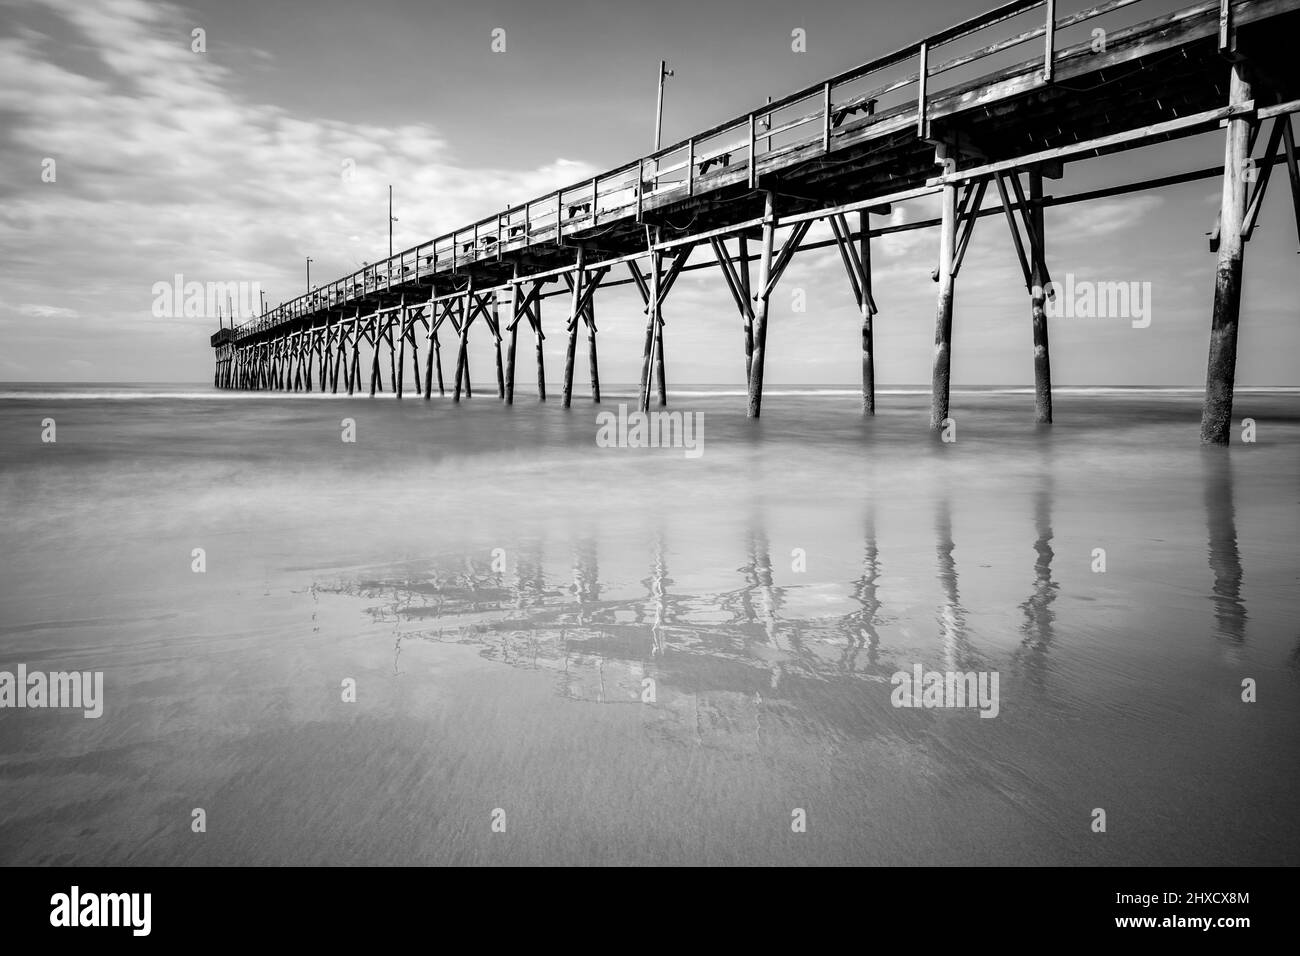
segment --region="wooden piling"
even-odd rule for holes
[[[1236,114],[1227,120],[1220,217],[1219,246],[1204,402],[1200,436],[1203,443],[1227,445],[1230,438],[1244,246],[1242,235],[1247,199],[1245,168],[1249,155],[1251,119]],[[1231,64],[1229,99],[1231,106],[1251,101],[1252,91],[1247,62],[1238,60]]]
[[[576,265],[571,283],[571,306],[567,330],[568,334],[562,396],[562,406],[568,409],[571,405],[574,367],[579,324],[581,320],[582,304],[585,280],[584,265],[584,248],[578,245],[576,252]]]
[[[662,254],[654,250],[651,254],[649,289],[647,338],[642,379],[641,410],[646,412],[649,406],[655,357],[657,350],[657,341],[662,329],[659,319],[659,305],[662,276]]]
[[[546,401],[544,353],[543,347],[544,337],[542,326],[542,301],[540,296],[534,300],[532,307],[533,324],[536,340],[537,379],[538,383],[538,395],[539,401]]]
[[[951,366],[951,341],[954,279],[952,273],[956,224],[957,184],[945,184],[941,190],[942,211],[941,218],[938,281],[932,386],[932,403],[930,426],[931,431],[940,431],[949,415],[950,374]]]
[[[1051,424],[1053,419],[1050,355],[1046,309],[1046,285],[1048,281],[1045,257],[1045,244],[1042,172],[1036,168],[1029,171],[1030,205],[1025,212],[1032,223],[1031,307],[1035,386],[1035,422],[1041,424]]]
[[[875,412],[874,369],[874,318],[871,289],[870,233],[869,212],[863,209],[859,214],[859,257],[863,287],[860,311],[862,319],[861,332],[861,344],[862,406],[864,415],[873,416]]]
[[[496,371],[498,387],[498,398],[503,400],[505,396],[505,385],[501,346],[502,339],[499,324],[499,292],[492,292],[491,331],[494,341]]]
[[[738,238],[738,250],[739,258],[737,263],[739,284],[741,293],[747,303],[752,303],[750,281],[751,269],[748,251],[748,237],[742,232]],[[753,345],[753,329],[752,306],[742,313],[745,345],[745,361],[747,384],[751,376]]]
[[[435,356],[434,338],[436,334],[436,316],[438,309],[437,303],[433,302],[434,291],[431,287],[430,294],[431,300],[427,308],[427,349],[424,388],[424,400],[431,400],[433,377],[433,364]]]
[[[761,411],[765,348],[770,292],[768,288],[771,275],[775,227],[774,194],[767,190],[764,194],[764,210],[762,228],[762,243],[757,280],[758,298],[755,304],[752,353],[750,364],[748,405],[747,415],[751,418],[760,417]]]
[[[405,296],[403,295],[400,302],[397,350],[396,369],[394,385],[395,397],[399,400],[403,399],[404,385],[405,348],[407,333],[407,309],[405,303]]]
[[[441,362],[440,339],[436,329],[433,339],[433,347],[435,355],[435,366],[437,377],[439,396],[441,397],[445,396],[445,387],[443,371]]]
[[[595,315],[595,299],[593,295],[587,305],[585,313],[588,335],[590,377],[593,403],[597,404],[601,402],[597,351]]]
[[[507,349],[505,377],[504,401],[508,405],[513,405],[515,376],[518,324],[520,320],[519,301],[518,265],[514,265],[513,280],[510,287],[510,312],[509,341]]]
[[[654,304],[657,300],[659,267],[658,253],[652,252],[650,256],[650,279],[648,289],[645,293],[647,308],[647,322],[643,353],[643,358],[638,397],[638,408],[643,411],[648,408],[648,398],[654,345],[656,309]],[[639,276],[639,266],[632,262],[631,266],[635,275]],[[639,281],[638,286],[643,284]]]
[[[656,304],[655,311],[655,337],[654,359],[655,377],[657,385],[659,406],[663,407],[668,405],[665,371],[664,336],[664,322],[661,305]],[[656,296],[661,297],[660,293],[656,291]]]
[[[376,312],[372,318],[372,337],[373,353],[370,383],[370,396],[374,398],[377,388],[382,389],[379,383],[380,375],[380,350],[382,338],[379,325],[381,318],[381,314]]]
[[[468,297],[472,294],[468,288],[466,292],[457,302],[459,313],[458,346],[453,395],[453,401],[458,403],[461,399],[462,387],[462,380],[466,378],[465,371],[467,363],[467,336],[468,318],[470,311],[467,306]]]

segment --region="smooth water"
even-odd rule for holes
[[[1198,444],[1200,394],[1192,391],[1061,390],[1052,429],[1035,428],[1027,391],[954,392],[955,444],[929,440],[924,391],[882,392],[875,420],[863,420],[853,390],[770,389],[758,422],[734,388],[677,392],[674,409],[703,413],[703,451],[596,447],[596,410],[584,396],[569,410],[522,395],[511,409],[482,394],[461,403],[207,393],[203,390],[0,386],[0,669],[103,671],[106,701],[99,720],[66,710],[0,709],[0,863],[197,863],[1294,864],[1300,861],[1300,624],[1300,392],[1240,390],[1234,418],[1254,417],[1259,441],[1206,450]],[[1000,712],[893,707],[891,675],[920,663],[927,670],[998,673]],[[343,418],[356,420],[356,443],[341,441]],[[56,420],[56,443],[40,441],[45,417]],[[1242,702],[1244,679],[1256,682],[1258,702]],[[206,833],[191,830],[195,807],[206,811]],[[204,548],[206,572],[192,571],[194,548]],[[600,409],[635,400],[614,390]]]

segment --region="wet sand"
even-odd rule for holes
[[[704,413],[704,455],[690,460],[678,449],[596,448],[595,408],[523,401],[510,410],[482,395],[465,403],[180,394],[163,388],[151,399],[14,394],[0,400],[0,668],[103,670],[107,701],[98,721],[68,712],[0,709],[0,863],[1294,864],[1300,861],[1300,630],[1294,612],[1300,592],[1300,394],[1242,390],[1234,416],[1256,418],[1259,442],[1212,450],[1198,446],[1199,395],[1179,392],[1061,391],[1052,429],[1034,429],[1029,393],[955,392],[956,444],[927,440],[925,394],[881,394],[875,421],[862,421],[853,392],[770,390],[761,422],[745,421],[743,398],[720,389],[678,393],[675,409]],[[924,668],[999,673],[1000,713],[891,706],[891,675]],[[57,418],[58,443],[40,444],[40,419]],[[357,443],[340,442],[341,418],[357,420]],[[1242,679],[1257,681],[1258,703],[1241,702]],[[193,808],[207,811],[207,833],[190,831]],[[1093,808],[1106,809],[1107,832],[1092,833]],[[206,550],[206,573],[191,572],[192,549]],[[807,832],[791,832],[793,809],[806,811]],[[341,700],[344,679],[356,680],[356,703]],[[491,832],[495,809],[505,810],[506,833]],[[629,399],[612,389],[602,410]]]

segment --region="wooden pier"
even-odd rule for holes
[[[1052,274],[1044,233],[1043,208],[1213,177],[1223,180],[1222,207],[1209,244],[1218,257],[1201,436],[1204,442],[1227,443],[1230,433],[1243,256],[1275,165],[1286,165],[1300,239],[1300,176],[1290,116],[1300,108],[1300,80],[1291,49],[1300,35],[1300,0],[1208,0],[1170,12],[1152,0],[1113,0],[1060,15],[1055,0],[1017,0],[614,169],[408,249],[211,336],[220,388],[375,392],[387,389],[413,395],[472,395],[467,342],[476,322],[495,343],[497,395],[512,404],[521,323],[536,345],[539,398],[546,399],[542,302],[562,297],[566,357],[561,401],[571,404],[579,338],[586,332],[592,400],[600,401],[595,300],[600,289],[631,282],[640,293],[646,323],[639,403],[667,405],[664,304],[682,271],[717,268],[734,301],[747,369],[749,416],[761,415],[770,298],[796,252],[834,245],[860,314],[863,412],[875,413],[874,321],[879,309],[872,281],[871,238],[908,229],[938,226],[931,430],[948,420],[953,310],[959,268],[979,220],[1005,218],[1027,292],[1026,350],[1033,356],[1036,421],[1052,422],[1051,366],[1046,305]],[[1224,164],[1089,192],[1046,198],[1043,179],[1061,180],[1067,164],[1218,129],[1225,129]],[[940,219],[903,225],[872,224],[895,203],[930,195],[940,196]],[[453,383],[443,382],[443,337],[455,340]],[[819,219],[829,223],[833,240],[805,244],[808,229]]]

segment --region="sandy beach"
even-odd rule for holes
[[[862,420],[854,390],[771,388],[760,422],[747,422],[736,389],[684,389],[673,408],[703,414],[704,451],[596,447],[596,407],[473,399],[463,403],[225,394],[171,386],[107,390],[10,386],[0,404],[0,667],[104,672],[104,714],[0,709],[0,864],[598,863],[623,864],[1294,864],[1300,861],[1300,639],[1297,635],[1300,392],[1239,389],[1236,416],[1257,419],[1258,442],[1199,448],[1196,391],[1058,390],[1056,426],[1035,430],[1025,390],[955,391],[956,443],[928,438],[921,390],[882,391],[876,420]],[[893,707],[891,676],[917,666],[999,674],[1000,712]],[[40,442],[43,417],[57,419],[57,443]],[[611,386],[601,410],[633,400]],[[356,443],[340,441],[342,419],[355,419]],[[1107,833],[1091,831],[1094,808],[1106,809]],[[1245,678],[1258,684],[1257,703],[1240,700]],[[191,831],[193,809],[206,811],[206,833]],[[794,810],[805,811],[807,833],[791,833]]]

